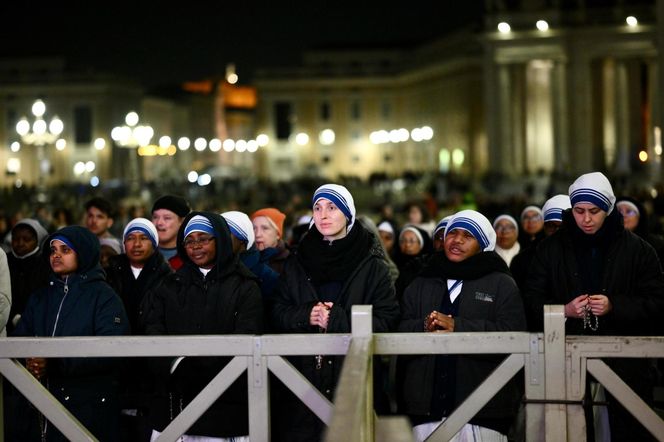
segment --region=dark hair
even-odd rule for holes
[[[93,207],[98,209],[112,219],[114,216],[114,209],[112,203],[108,200],[102,197],[94,197],[85,203],[84,207],[86,211]]]

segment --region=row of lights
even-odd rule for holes
[[[549,31],[549,25],[547,21],[541,19],[536,22],[535,26],[539,31],[544,32]],[[500,22],[497,26],[498,31],[503,34],[511,33],[511,26],[506,22]],[[638,26],[638,21],[636,17],[632,16],[628,16],[625,21],[626,21],[627,26],[632,27],[632,28]]]
[[[416,142],[427,141],[431,140],[433,138],[434,132],[432,128],[428,126],[425,126],[413,129],[409,132],[406,128],[394,129],[389,131],[385,130],[372,131],[369,137],[372,144],[381,144],[405,142],[411,139]]]

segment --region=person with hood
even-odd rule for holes
[[[616,208],[623,218],[623,224],[625,229],[630,231],[642,238],[654,248],[660,261],[660,264],[664,262],[664,240],[661,236],[654,233],[650,230],[648,213],[644,205],[639,201],[631,197],[623,196],[616,199]]]
[[[275,331],[281,333],[350,333],[352,305],[373,305],[373,331],[378,333],[392,331],[398,322],[399,312],[394,290],[378,239],[357,222],[353,198],[345,187],[335,184],[325,184],[315,191],[312,199],[313,223],[308,232],[302,239],[297,250],[287,259],[276,290],[272,319]],[[283,398],[283,413],[272,420],[278,427],[274,433],[283,441],[320,440],[324,424],[301,402],[290,393]],[[289,358],[292,362],[326,398],[332,400],[336,384],[342,367],[343,357],[318,355]]]
[[[495,251],[500,257],[504,259],[509,268],[514,257],[520,252],[521,248],[517,240],[518,238],[518,224],[514,218],[507,214],[501,214],[493,221],[493,227],[497,236]]]
[[[434,254],[420,274],[406,289],[402,302],[402,319],[399,326],[400,332],[477,332],[526,330],[525,313],[519,292],[503,259],[495,253],[496,234],[489,220],[477,211],[462,210],[451,217],[445,231],[444,251]],[[424,355],[404,358],[401,391],[403,412],[410,417],[416,441],[424,441],[450,413],[472,393],[501,362],[502,356],[476,355]],[[472,440],[475,435],[481,436],[481,440],[507,440],[506,435],[514,419],[520,399],[517,385],[510,382],[460,430],[461,440]]]
[[[533,205],[529,205],[522,210],[520,217],[521,227],[518,240],[522,249],[535,245],[544,238],[544,234],[543,230],[544,224],[544,216],[542,210],[537,206]]]
[[[175,273],[168,276],[154,291],[150,309],[146,316],[146,335],[260,334],[263,330],[263,311],[260,290],[255,278],[233,252],[230,228],[221,215],[207,212],[191,212],[183,221],[177,236],[178,253],[183,259],[183,266]],[[150,407],[150,417],[153,429],[152,436],[153,441],[163,430],[230,361],[232,357],[189,357],[185,358],[160,358],[152,361],[152,371],[160,387]],[[245,373],[229,387],[187,431],[185,435],[247,442],[249,433],[248,418],[247,377]]]
[[[564,304],[565,326],[567,335],[598,335],[619,336],[650,335],[664,312],[664,276],[654,249],[645,241],[624,228],[621,216],[615,208],[615,197],[609,180],[599,171],[579,176],[568,189],[572,209],[562,212],[562,226],[557,232],[540,243],[529,270],[524,297],[532,318],[538,318],[534,331],[542,331],[543,306],[549,304]],[[648,360],[611,358],[605,361],[633,390],[647,402],[652,402],[652,380]],[[652,436],[609,394],[608,411],[612,440],[652,440]],[[588,430],[592,431],[593,425],[587,425]]]
[[[7,257],[7,261],[11,278],[12,302],[7,330],[11,334],[25,308],[29,295],[39,288],[47,286],[50,270],[47,260],[42,258],[41,247],[48,234],[44,227],[35,219],[25,218],[16,223],[11,231],[11,249]]]
[[[290,252],[283,238],[284,228],[285,214],[275,208],[265,208],[255,211],[250,217],[252,222],[254,231],[256,248],[260,251],[261,261],[267,264],[279,274],[282,272],[284,264]]]
[[[145,335],[144,313],[149,307],[148,292],[156,288],[172,271],[162,254],[158,252],[159,237],[156,227],[146,218],[135,218],[126,225],[123,234],[124,253],[110,257],[107,269],[107,281],[121,298],[128,316],[132,335]],[[121,422],[122,440],[148,440],[152,430],[147,422],[148,400],[151,395],[151,382],[147,374],[147,362],[141,358],[130,358],[124,363],[121,382]]]
[[[399,276],[395,284],[397,298],[400,302],[405,289],[414,279],[423,267],[430,257],[433,251],[433,244],[428,232],[414,225],[406,225],[400,232],[396,256],[394,261],[399,271]]]
[[[29,298],[25,309],[12,336],[41,337],[84,336],[114,336],[128,334],[129,323],[121,300],[104,279],[104,274],[99,263],[100,249],[98,238],[89,230],[80,226],[70,226],[61,229],[48,237],[44,245],[44,253],[48,253],[51,272],[48,285],[34,292]],[[120,414],[117,397],[118,379],[117,358],[27,358],[25,367],[96,437],[101,440],[118,440],[118,419]],[[64,437],[55,427],[42,418],[39,423],[31,426],[31,434],[21,434],[20,440],[64,441]]]

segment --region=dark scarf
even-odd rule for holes
[[[452,262],[446,257],[445,253],[441,251],[434,254],[422,271],[419,276],[426,277],[435,277],[447,279],[466,280],[474,280],[493,272],[501,272],[510,275],[509,270],[504,260],[494,252],[483,252],[479,253],[459,262]]]
[[[568,223],[580,278],[581,282],[581,289],[582,293],[600,293],[602,289],[602,279],[604,271],[605,258],[610,245],[614,243],[617,236],[623,229],[622,224],[622,219],[618,212],[614,209],[606,218],[602,226],[596,233],[591,235],[583,232],[577,225],[570,211],[573,220]]]
[[[322,234],[313,226],[302,239],[297,251],[297,257],[314,284],[320,284],[333,281],[345,282],[364,258],[370,253],[371,243],[371,238],[365,228],[356,222],[349,233],[343,238],[329,242],[323,239]]]

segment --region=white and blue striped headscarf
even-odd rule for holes
[[[189,221],[186,226],[184,232],[184,239],[190,234],[194,232],[200,232],[207,233],[211,235],[216,237],[217,235],[209,219],[201,215],[194,215]]]
[[[544,222],[554,221],[558,221],[562,222],[562,212],[567,209],[571,208],[571,204],[569,196],[563,194],[559,194],[547,200],[542,208],[544,215]]]
[[[157,229],[152,222],[145,218],[135,218],[128,223],[124,230],[123,235],[123,242],[129,234],[137,231],[145,234],[150,240],[152,244],[154,249],[158,249],[158,242],[159,242]]]
[[[326,184],[321,186],[316,190],[312,199],[312,206],[314,206],[319,199],[323,198],[331,201],[340,209],[345,216],[347,221],[347,232],[350,231],[355,221],[356,211],[353,198],[349,191],[343,186],[335,184]]]
[[[433,237],[441,230],[445,230],[449,221],[453,216],[454,215],[448,215],[441,219],[435,227],[432,233],[432,237]]]
[[[253,229],[253,225],[247,214],[239,211],[228,211],[221,214],[226,221],[232,234],[240,240],[247,243],[247,250],[251,248],[255,240],[255,235]]]
[[[606,176],[599,172],[593,172],[579,176],[569,188],[569,195],[572,207],[579,203],[590,203],[610,214],[614,207],[616,198],[613,192],[612,186]]]
[[[473,210],[463,210],[453,215],[448,224],[445,230],[445,236],[449,232],[455,229],[461,229],[470,233],[478,242],[482,251],[493,251],[496,244],[496,234],[490,222],[485,216],[478,212]]]

